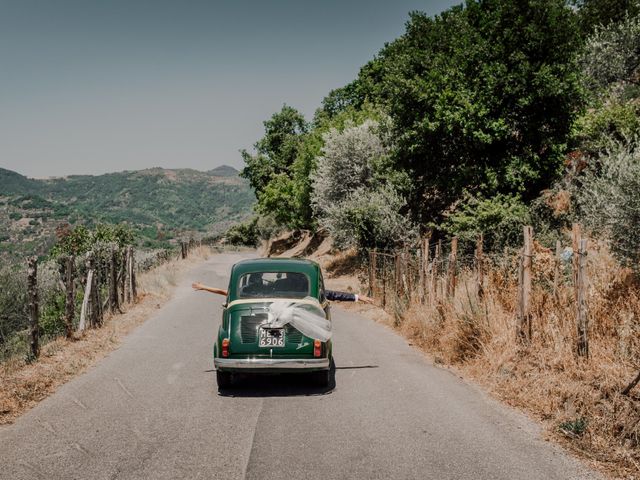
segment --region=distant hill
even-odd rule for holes
[[[127,222],[136,228],[141,242],[149,246],[166,245],[171,239],[179,237],[215,235],[249,215],[255,198],[248,184],[232,166],[222,166],[206,172],[189,169],[171,169],[155,168],[137,171],[128,171],[95,176],[79,175],[47,179],[31,179],[12,171],[0,168],[0,259],[7,260],[30,254],[44,254],[55,240],[55,229],[62,224],[86,224]]]

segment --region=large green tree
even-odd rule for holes
[[[410,172],[416,180],[412,196],[415,217],[427,221],[435,219],[467,190],[489,196],[497,194],[519,194],[526,200],[536,197],[559,173],[568,135],[580,102],[578,75],[573,65],[574,54],[579,44],[574,13],[560,0],[534,0],[515,2],[508,0],[469,0],[465,7],[456,7],[432,19],[421,13],[413,13],[403,36],[382,51],[381,60],[389,63],[384,80],[386,100],[395,123],[398,142],[396,153],[397,166]]]
[[[308,125],[302,114],[292,107],[284,105],[279,112],[274,113],[270,119],[264,122],[265,135],[254,144],[255,154],[250,153],[246,150],[241,151],[245,166],[241,173],[244,178],[248,179],[259,201],[266,187],[276,176],[289,173],[296,158],[303,134],[307,133]]]
[[[393,152],[396,168],[409,174],[414,181],[408,193],[413,216],[424,223],[436,221],[467,192],[490,197],[497,194],[518,195],[526,201],[535,197],[559,175],[570,128],[581,106],[579,75],[574,63],[575,54],[580,45],[576,13],[562,0],[469,0],[465,5],[457,6],[433,18],[419,12],[411,13],[404,35],[385,46],[375,58],[361,69],[357,79],[346,87],[332,91],[323,103],[322,113],[327,116],[367,101],[384,106],[392,118],[397,145]]]
[[[640,13],[640,2],[637,0],[575,0],[572,2],[578,9],[579,24],[582,31],[585,35],[589,35],[598,27],[606,27],[613,23],[617,23],[624,19],[627,14],[633,16]]]

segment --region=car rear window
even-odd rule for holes
[[[238,298],[303,298],[309,295],[309,279],[306,274],[295,272],[255,272],[242,275],[239,280],[238,289]]]

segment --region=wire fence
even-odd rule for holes
[[[40,261],[34,256],[26,261],[26,269],[18,269],[9,276],[2,276],[3,287],[15,293],[4,292],[0,306],[0,362],[16,356],[33,360],[38,358],[42,345],[63,336],[73,338],[89,328],[100,328],[103,324],[106,313],[116,314],[123,313],[123,306],[137,302],[138,295],[137,275],[153,269],[174,259],[186,259],[194,248],[202,247],[203,242],[193,240],[178,243],[178,249],[162,249],[151,251],[138,251],[131,245],[122,247],[114,243],[100,242],[93,246],[92,250],[80,256],[69,255]]]
[[[523,230],[524,241],[521,248],[489,253],[483,251],[483,234],[473,241],[462,241],[456,237],[435,242],[425,239],[416,246],[392,252],[373,250],[368,250],[368,292],[378,303],[395,317],[397,323],[401,322],[404,314],[411,304],[416,304],[436,308],[452,303],[462,287],[465,296],[481,303],[489,287],[504,291],[517,289],[516,300],[513,304],[513,313],[517,320],[517,337],[525,343],[529,343],[533,334],[532,309],[531,300],[534,288],[541,289],[552,298],[558,298],[561,288],[566,291],[567,283],[571,284],[576,315],[577,354],[588,357],[588,320],[586,259],[587,255],[587,241],[582,238],[580,227],[575,225],[572,235],[572,246],[564,248],[558,241],[555,253],[547,249],[533,248],[533,228],[527,225]]]

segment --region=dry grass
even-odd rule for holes
[[[640,286],[627,271],[615,264],[605,247],[597,246],[589,253],[589,277],[590,359],[583,359],[576,356],[576,312],[569,268],[562,273],[557,291],[553,289],[554,259],[549,251],[536,245],[533,272],[533,337],[530,345],[524,345],[516,339],[516,306],[517,302],[516,259],[490,270],[486,276],[484,299],[478,299],[474,273],[466,272],[460,276],[454,299],[440,298],[422,305],[416,304],[403,305],[399,322],[394,301],[387,304],[397,321],[361,306],[356,308],[395,326],[416,345],[428,352],[435,362],[452,366],[465,376],[473,378],[507,403],[527,411],[545,424],[549,436],[611,477],[640,480],[640,385],[627,397],[620,393],[640,370]],[[328,282],[344,283],[337,279]],[[354,283],[353,273],[349,278]]]
[[[148,318],[170,298],[173,290],[185,272],[209,257],[211,250],[205,246],[191,251],[188,259],[184,261],[171,261],[139,275],[139,298],[136,304],[124,306],[125,314],[106,316],[103,328],[89,330],[83,335],[75,340],[57,339],[43,346],[40,358],[36,362],[29,364],[17,358],[0,365],[0,424],[11,423],[20,415],[54,392],[60,386],[86,370],[117,347],[125,336]]]

